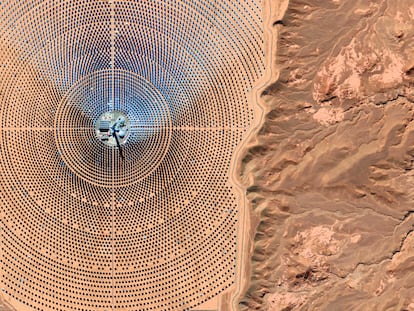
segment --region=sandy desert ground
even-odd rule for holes
[[[272,21],[274,48],[273,69],[278,77],[260,94],[266,110],[266,120],[243,161],[242,178],[247,187],[257,231],[252,244],[252,266],[250,286],[241,302],[241,310],[414,310],[414,232],[413,175],[414,147],[414,40],[414,2],[407,0],[346,1],[342,0],[292,0],[272,3],[277,9]]]

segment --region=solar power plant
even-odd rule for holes
[[[0,0],[0,230],[1,310],[236,310],[242,284],[247,234],[245,192],[237,180],[240,151],[260,119],[261,109],[257,107],[255,91],[265,72],[264,23],[264,4],[260,0]]]

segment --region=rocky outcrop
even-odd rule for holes
[[[414,278],[411,272],[413,267],[414,223],[414,102],[414,4],[410,1],[396,0],[362,1],[290,0],[283,19],[273,20],[274,39],[277,43],[273,70],[279,70],[279,80],[270,83],[260,96],[267,112],[264,124],[255,138],[256,143],[244,158],[241,177],[247,188],[253,216],[258,223],[253,244],[251,284],[240,304],[242,310],[414,310]]]

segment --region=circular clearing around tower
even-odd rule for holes
[[[98,119],[95,123],[95,132],[97,137],[100,141],[106,145],[113,147],[125,144],[128,138],[130,131],[130,122],[126,114],[120,111],[108,111],[103,113],[102,113]]]

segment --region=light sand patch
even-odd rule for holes
[[[339,122],[343,121],[344,117],[344,112],[342,108],[337,108],[321,107],[313,116],[313,118],[320,123],[325,126],[333,124]]]

